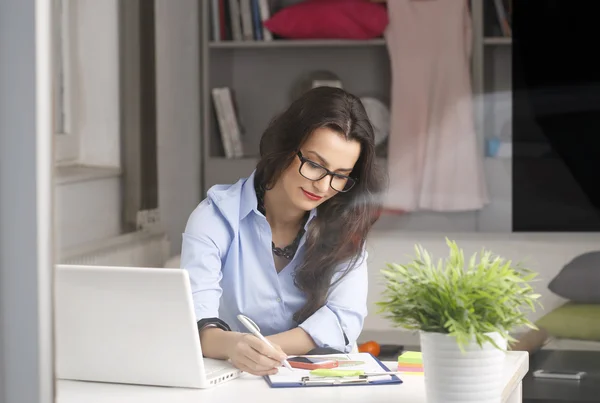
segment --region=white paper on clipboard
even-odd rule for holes
[[[369,353],[356,353],[354,354],[342,354],[301,356],[304,357],[317,357],[338,360],[342,365],[335,369],[352,370],[363,370],[367,373],[381,373],[381,376],[369,376],[369,380],[376,381],[392,379],[390,375],[386,375],[386,371]],[[284,367],[280,367],[277,374],[268,376],[270,381],[275,385],[278,384],[301,383],[303,377],[310,377],[310,370],[302,369],[296,369],[290,370]],[[354,365],[343,365],[343,361],[357,361],[361,362]]]

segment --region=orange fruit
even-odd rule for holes
[[[376,357],[379,356],[381,349],[380,345],[377,342],[373,341],[368,341],[358,346],[360,347],[358,347],[359,352],[364,353],[369,353]]]

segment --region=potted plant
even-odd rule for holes
[[[524,309],[535,311],[535,304],[540,295],[535,293],[529,283],[538,275],[532,271],[483,249],[479,254],[475,253],[467,262],[456,243],[446,238],[450,253],[444,260],[440,259],[436,262],[422,246],[415,245],[416,257],[406,265],[390,264],[382,271],[386,284],[382,301],[377,302],[381,313],[392,321],[395,326],[419,332],[420,337],[426,388],[429,403],[474,402],[501,402],[503,361],[510,342],[517,341],[508,333],[516,327],[524,325],[533,329],[538,328],[527,319]]]

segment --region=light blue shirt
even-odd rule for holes
[[[281,272],[277,273],[272,252],[272,236],[270,226],[263,214],[258,211],[253,172],[249,178],[243,179],[232,185],[216,185],[209,189],[207,196],[191,214],[183,235],[181,266],[189,272],[195,310],[196,320],[216,317],[224,321],[235,331],[247,332],[236,317],[241,313],[252,319],[260,327],[262,335],[270,335],[289,330],[297,326],[293,319],[294,313],[305,304],[306,298],[294,284],[293,273],[303,257],[306,233],[302,238],[295,256]],[[367,312],[367,251],[363,250],[356,267],[330,290],[326,304],[317,311],[299,326],[307,332],[319,347],[329,347],[349,352],[360,334]],[[311,211],[307,225],[316,215],[316,209]],[[332,282],[340,276],[334,275]],[[346,344],[344,334],[348,340]]]

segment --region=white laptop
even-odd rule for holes
[[[55,324],[57,378],[63,379],[176,387],[207,388],[237,378],[241,372],[228,361],[203,358],[193,306],[188,274],[182,269],[115,267],[70,265],[57,265],[55,276]]]

